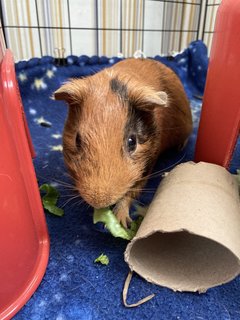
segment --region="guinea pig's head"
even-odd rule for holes
[[[111,75],[107,72],[103,72],[85,79],[75,79],[65,84],[54,93],[56,100],[65,100],[69,106],[69,110],[63,134],[63,151],[65,163],[72,177],[81,196],[87,203],[96,208],[102,208],[115,204],[134,188],[149,170],[156,156],[159,137],[157,137],[157,127],[154,110],[167,104],[167,93],[156,91],[152,88],[144,86],[129,79],[122,79],[118,76]]]

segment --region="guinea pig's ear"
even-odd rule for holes
[[[53,97],[56,100],[63,100],[70,104],[75,102],[77,103],[82,101],[86,88],[84,81],[80,79],[74,79],[76,80],[72,80],[62,85],[59,89],[54,92]]]
[[[162,91],[157,91],[154,89],[150,87],[144,86],[138,86],[133,88],[129,91],[130,101],[131,101],[138,106],[142,108],[150,109],[156,107],[156,106],[167,107],[168,105],[168,96],[166,92]]]
[[[144,97],[144,101],[145,101],[151,104],[155,104],[160,106],[167,107],[167,101],[168,97],[166,92],[162,91],[153,91],[151,92],[143,92]]]

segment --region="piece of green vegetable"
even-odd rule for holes
[[[124,239],[130,240],[132,238],[131,237],[126,229],[121,226],[116,217],[113,213],[109,208],[105,208],[101,209],[95,209],[94,212],[93,221],[95,225],[98,222],[102,222],[104,223],[106,227],[114,237],[120,237]]]
[[[108,265],[109,263],[109,259],[107,255],[101,254],[99,257],[94,260],[94,263],[98,263],[98,262],[104,265]]]
[[[59,197],[59,193],[56,188],[48,184],[42,184],[39,189],[42,191],[46,192],[46,193],[42,198],[43,207],[51,213],[58,216],[63,216],[64,212],[63,209],[57,207],[56,205]]]
[[[143,220],[143,218],[144,217],[140,216],[135,220],[133,220],[131,224],[130,229],[132,235],[132,239],[135,236]]]
[[[141,217],[137,217],[139,218],[133,221],[132,221],[130,229],[125,229],[118,221],[116,217],[112,211],[108,208],[105,208],[101,209],[95,209],[94,211],[93,220],[94,224],[101,222],[105,224],[105,226],[114,237],[119,237],[127,240],[131,240],[135,235],[140,225],[143,218]]]

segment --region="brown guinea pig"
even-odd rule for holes
[[[126,59],[109,68],[84,79],[74,79],[64,85],[53,94],[57,100],[65,100],[69,105],[69,111],[63,134],[63,152],[66,165],[75,182],[77,188],[82,198],[94,208],[102,208],[114,205],[114,211],[119,221],[126,227],[127,223],[131,221],[129,217],[129,208],[133,199],[140,193],[155,162],[160,153],[170,148],[181,148],[187,140],[192,130],[192,119],[189,104],[181,82],[172,70],[159,62],[148,59]]]

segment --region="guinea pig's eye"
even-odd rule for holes
[[[131,153],[135,151],[137,146],[137,139],[136,135],[132,134],[129,137],[128,135],[127,142],[127,149],[129,153]]]
[[[81,146],[81,141],[79,132],[78,134],[77,132],[75,140],[75,144],[77,149],[80,150]]]

